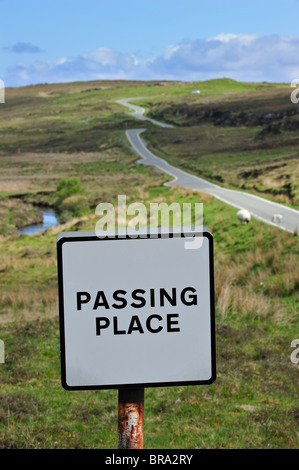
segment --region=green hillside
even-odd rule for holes
[[[297,206],[298,172],[296,142],[297,108],[288,101],[289,87],[283,84],[247,84],[225,79],[194,83],[170,82],[93,82],[45,85],[7,89],[5,105],[0,105],[0,337],[5,346],[5,362],[0,364],[0,448],[52,449],[57,448],[117,448],[117,390],[68,392],[61,387],[56,251],[56,235],[65,230],[93,230],[98,219],[94,210],[101,201],[116,204],[118,195],[126,195],[128,202],[142,202],[148,207],[151,202],[204,203],[204,223],[214,235],[215,265],[217,380],[210,386],[150,388],[145,390],[144,449],[256,448],[295,449],[299,446],[298,363],[291,362],[292,342],[299,334],[298,309],[299,305],[298,236],[252,220],[249,225],[241,225],[236,218],[236,210],[203,193],[163,186],[169,178],[153,169],[135,164],[139,157],[132,152],[124,134],[128,127],[140,127],[127,110],[116,103],[119,98],[143,96],[148,115],[174,124],[177,128],[160,130],[148,122],[145,137],[155,152],[177,165],[225,185],[257,191],[290,205]],[[38,209],[43,206],[55,208],[62,224],[41,234],[18,236],[17,229],[40,218]],[[273,117],[271,122],[261,124],[248,120],[236,126],[232,121],[251,110],[254,115],[287,112],[286,118]],[[216,124],[216,112],[222,118],[227,112],[231,121]],[[265,132],[259,141],[257,134],[277,125],[280,133]],[[213,111],[208,120],[203,119],[202,113]]]

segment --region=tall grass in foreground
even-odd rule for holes
[[[217,379],[212,386],[154,388],[145,390],[145,414],[144,447],[149,449],[242,448],[299,448],[298,429],[299,412],[298,403],[298,366],[290,361],[290,342],[298,336],[299,276],[297,267],[299,254],[298,237],[252,220],[249,226],[241,225],[235,217],[235,210],[208,196],[190,191],[164,188],[150,187],[141,193],[146,203],[155,201],[175,202],[204,202],[204,223],[214,235],[215,256]],[[61,388],[60,377],[58,309],[57,305],[56,234],[63,230],[93,230],[97,219],[93,216],[80,219],[42,234],[2,239],[0,247],[1,270],[0,275],[0,336],[5,344],[5,364],[0,364],[0,448],[116,448],[117,422],[117,391],[79,392],[67,392]]]
[[[225,259],[217,259],[215,268],[216,280],[216,295],[219,311],[223,317],[241,313],[246,317],[261,319],[267,317],[275,319],[280,317],[281,321],[288,321],[281,306],[281,299],[290,297],[294,294],[298,293],[299,285],[298,255],[291,252],[284,256],[282,255],[283,250],[280,238],[278,241],[264,250],[258,246],[248,253],[236,256],[233,262],[229,263],[225,262]],[[286,240],[290,236],[284,236]]]

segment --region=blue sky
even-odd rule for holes
[[[87,0],[0,0],[1,31],[0,36],[0,79],[4,80],[6,86],[18,86],[38,83],[101,79],[162,79],[194,81],[222,77],[228,77],[245,81],[280,81],[289,82],[299,77],[299,0],[293,0]]]

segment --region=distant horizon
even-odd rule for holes
[[[29,84],[24,85],[12,86],[5,86],[5,89],[14,88],[18,88],[35,87],[42,86],[61,85],[65,84],[86,83],[86,84],[96,82],[130,82],[143,83],[162,82],[166,82],[173,83],[177,82],[189,84],[203,83],[205,82],[221,80],[231,80],[238,83],[250,84],[254,84],[265,83],[276,85],[290,86],[290,82],[284,82],[260,81],[254,81],[236,80],[229,77],[223,77],[221,78],[211,78],[204,80],[182,80],[154,79],[150,80],[118,79],[101,79],[85,80],[81,80],[54,82],[49,82]]]

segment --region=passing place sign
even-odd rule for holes
[[[189,234],[198,239],[197,249],[185,249],[187,233],[180,232],[172,233],[165,231],[153,237],[145,231],[141,237],[120,236],[99,237],[93,232],[62,232],[57,238],[62,384],[67,390],[115,388],[208,384],[213,382],[216,376],[215,353],[214,289],[213,254],[213,236],[207,231],[200,231]]]

